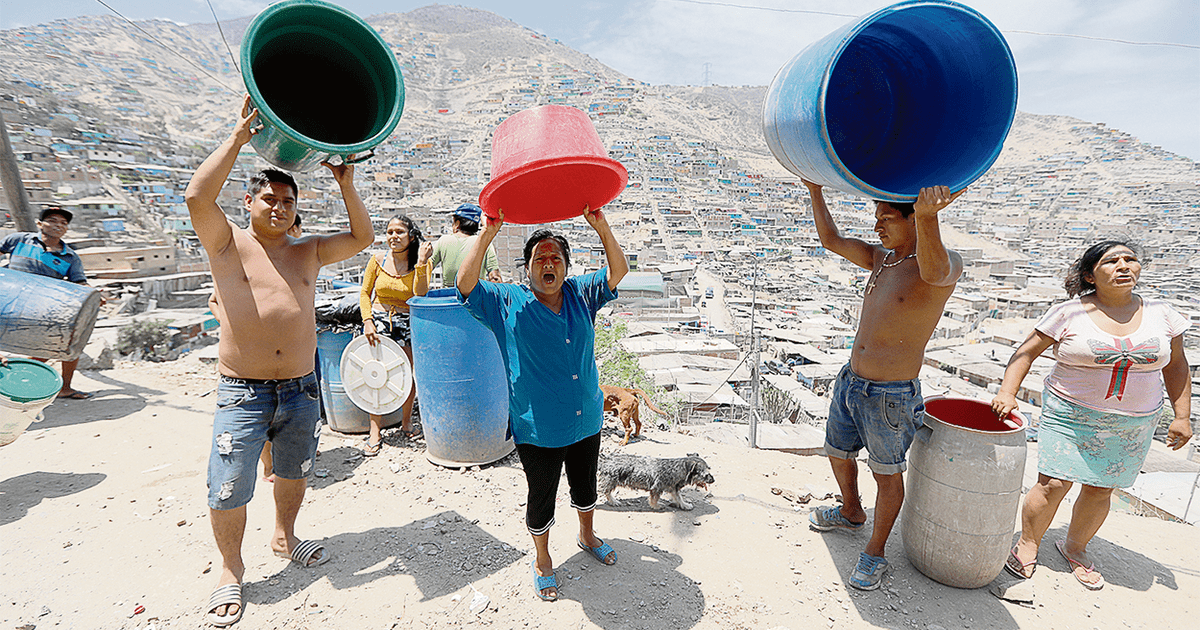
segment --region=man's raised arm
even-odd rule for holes
[[[323,163],[332,173],[339,186],[349,217],[350,231],[322,237],[318,242],[318,260],[321,265],[331,264],[349,258],[371,245],[374,241],[374,234],[368,211],[353,183],[354,166],[346,164],[337,166],[327,163]]]
[[[805,180],[801,180],[809,191],[814,217],[814,221],[820,241],[823,247],[839,255],[862,268],[870,270],[874,269],[877,248],[859,239],[843,237],[834,222],[825,202],[821,185]]]
[[[941,239],[937,214],[965,191],[964,189],[952,194],[946,186],[935,186],[921,189],[914,205],[914,220],[917,232],[917,241],[916,254],[921,277],[924,282],[936,286],[949,286],[955,284],[961,275],[963,268],[961,256],[947,249]]]
[[[222,252],[232,241],[232,229],[226,216],[217,204],[217,198],[235,163],[242,146],[248,143],[254,132],[254,124],[258,111],[252,107],[249,95],[247,95],[233,132],[196,170],[185,192],[185,197],[194,230],[201,243],[210,255]]]

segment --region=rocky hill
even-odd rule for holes
[[[713,229],[703,218],[712,208],[779,212],[804,206],[797,179],[777,165],[759,131],[764,87],[651,87],[555,40],[484,10],[434,4],[402,14],[383,14],[367,18],[393,49],[402,68],[407,91],[404,116],[392,138],[363,169],[378,182],[395,182],[366,192],[386,201],[403,195],[428,207],[476,195],[489,176],[490,131],[510,114],[538,104],[563,103],[589,111],[612,155],[630,168],[631,186],[622,198],[628,210],[679,206],[696,212],[687,225],[636,212],[627,216],[631,228],[652,218],[668,235],[664,245],[685,251],[711,250],[728,237],[753,240],[759,234]],[[214,24],[181,25],[159,20],[131,23],[101,15],[0,32],[0,61],[17,107],[5,114],[17,142],[44,143],[42,128],[70,136],[55,152],[73,142],[122,150],[136,161],[193,167],[227,131],[243,85],[222,35],[235,56],[249,18]],[[1039,221],[1091,222],[1094,229],[1142,230],[1153,239],[1153,230],[1195,230],[1198,165],[1098,123],[1021,113],[994,169],[958,203],[950,219],[966,243],[976,233],[982,250],[1021,246]],[[650,238],[649,230],[633,230],[635,238]],[[1178,257],[1182,262],[1195,255],[1194,247]],[[298,96],[319,86],[297,86]],[[1072,236],[1061,229],[1053,238]]]

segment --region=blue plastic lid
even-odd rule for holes
[[[0,396],[17,403],[26,403],[55,397],[62,387],[61,377],[54,369],[42,362],[20,358],[8,360],[7,366],[0,366]]]

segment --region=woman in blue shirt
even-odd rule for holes
[[[597,500],[596,481],[603,407],[594,353],[594,319],[597,311],[616,296],[616,287],[630,268],[601,210],[585,210],[585,218],[601,238],[609,267],[586,275],[568,278],[569,247],[565,237],[540,229],[529,238],[523,250],[529,286],[481,281],[479,275],[485,252],[503,224],[503,210],[497,218],[490,217],[459,270],[456,280],[459,297],[469,312],[493,332],[501,349],[509,384],[509,425],[528,483],[526,523],[535,544],[537,558],[530,564],[538,597],[551,601],[557,598],[557,585],[549,552],[549,530],[554,522],[554,503],[561,472],[565,466],[573,507],[577,510],[579,522],[578,546],[606,565],[616,563],[616,552],[593,533],[593,511]]]

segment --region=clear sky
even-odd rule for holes
[[[1115,127],[1200,162],[1200,3],[1196,0],[965,0],[1003,31],[1016,57],[1020,86],[1019,110],[1032,113],[1066,115]],[[892,3],[883,0],[462,0],[460,4],[488,10],[559,40],[633,78],[655,84],[705,84],[736,85],[767,85],[777,70],[805,46],[855,18]],[[0,30],[69,17],[109,13],[97,0],[0,0]],[[132,19],[164,18],[186,23],[213,21],[206,0],[104,0]],[[341,0],[337,2],[363,16],[386,12],[405,12],[431,2],[418,0]],[[259,0],[211,0],[220,20],[248,16],[270,3]],[[1130,44],[1106,40],[1170,43],[1176,46]],[[1077,35],[1095,39],[1031,34],[1027,32]]]

